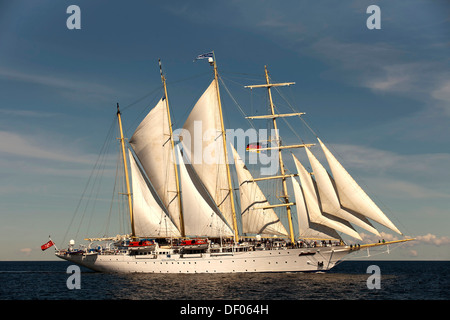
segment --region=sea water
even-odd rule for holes
[[[2,261],[0,265],[0,300],[183,300],[252,300],[256,301],[279,300],[450,300],[450,261],[344,261],[327,273],[255,273],[233,274],[106,274],[94,272],[81,268],[79,289],[70,289],[67,283],[71,273],[67,273],[71,262],[61,261],[31,261],[9,262]],[[379,288],[370,288],[367,281],[372,274],[367,270],[370,265],[377,265],[380,271]]]

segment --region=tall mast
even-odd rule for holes
[[[282,206],[286,207],[289,226],[289,233],[291,242],[294,243],[295,239],[293,228],[291,212],[291,206],[296,204],[289,202],[289,199],[286,182],[286,178],[293,176],[291,175],[286,175],[285,172],[281,149],[309,147],[315,144],[302,144],[283,146],[280,145],[280,141],[276,118],[283,117],[300,116],[305,113],[275,114],[275,111],[271,91],[271,87],[284,86],[289,86],[295,84],[294,82],[276,83],[271,83],[268,74],[267,66],[265,66],[265,72],[266,84],[244,86],[247,88],[267,88],[269,98],[271,115],[253,116],[247,118],[251,119],[272,119],[273,126],[275,131],[277,146],[275,147],[264,148],[258,150],[273,150],[277,148],[278,152],[281,175],[278,176],[268,177],[261,179],[256,179],[254,180],[282,179],[283,190],[285,203],[282,204],[266,206],[265,208],[270,208]]]
[[[164,88],[164,93],[165,97],[167,114],[169,126],[170,134],[170,138],[172,149],[174,167],[176,183],[176,188],[178,201],[180,212],[180,232],[182,237],[186,236],[185,235],[185,231],[183,215],[181,200],[180,191],[179,180],[177,166],[175,159],[175,152],[172,127],[170,112],[167,92],[166,81],[165,77],[163,73],[162,68],[161,62],[159,59],[159,63],[161,78]]]
[[[216,61],[215,56],[213,50],[213,61],[214,73],[217,95],[218,101],[221,126],[223,146],[225,159],[227,175],[228,183],[232,212],[233,222],[234,238],[235,242],[239,241],[239,236],[234,202],[233,189],[231,181],[230,169],[229,168],[228,157],[225,131],[222,110],[218,80],[218,75]]]
[[[267,66],[265,66],[265,74],[268,93],[271,111],[274,130],[275,130],[275,134],[278,147],[280,146],[280,142],[276,119],[272,97],[271,90],[270,82],[268,74]],[[287,205],[289,202],[288,193],[287,189],[285,173],[284,164],[282,158],[282,150],[280,147],[278,150],[279,161],[280,167],[280,171],[282,178],[282,182],[285,202]],[[290,239],[293,244],[295,242],[294,237],[293,227],[291,214],[291,210],[289,204],[286,207],[289,226]]]
[[[125,176],[126,182],[127,193],[125,194],[127,195],[129,208],[131,225],[132,237],[135,238],[135,231],[134,220],[133,216],[132,203],[129,178],[126,156],[125,144],[124,140],[122,124],[121,119],[121,114],[119,109],[119,105],[117,102],[117,114],[119,126],[121,146],[122,150],[123,159]]]

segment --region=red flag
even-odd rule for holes
[[[49,248],[54,245],[54,244],[52,240],[49,240],[49,241],[41,246],[41,250],[43,251]]]

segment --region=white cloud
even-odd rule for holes
[[[20,252],[24,254],[26,256],[30,256],[30,255],[32,251],[32,249],[30,248],[24,248],[20,249]]]
[[[439,237],[433,234],[429,233],[423,236],[417,236],[416,239],[422,243],[427,244],[433,245],[437,246],[448,245],[450,244],[450,237],[446,236]]]

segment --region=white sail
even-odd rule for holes
[[[174,155],[170,139],[170,130],[168,120],[165,98],[162,98],[154,108],[147,115],[137,128],[129,142],[138,158],[156,192],[166,208],[169,214],[180,231],[180,213],[179,202],[177,198],[177,191],[174,161]]]
[[[310,175],[293,154],[294,160],[301,183],[304,192],[305,200],[311,221],[320,224],[324,225],[351,236],[357,239],[362,240],[358,233],[349,225],[347,225],[339,221],[336,221],[337,218],[329,217],[325,217],[320,209],[318,200],[314,185],[312,179]]]
[[[371,225],[367,218],[360,214],[355,213],[351,213],[342,208],[340,204],[330,176],[326,170],[308,148],[305,148],[308,158],[310,162],[317,185],[322,211],[346,220],[378,236],[380,236],[379,232]]]
[[[326,226],[322,225],[312,222],[309,216],[306,206],[303,194],[301,187],[297,181],[293,176],[291,179],[293,187],[295,197],[297,214],[298,218],[298,222],[299,238],[325,239],[340,239],[340,237],[336,231]]]
[[[239,183],[240,198],[242,219],[242,227],[244,233],[249,233],[267,235],[281,235],[286,236],[289,234],[272,208],[263,209],[264,205],[268,207],[269,203],[259,187],[246,167],[244,163],[232,145],[230,146],[233,153],[237,176]]]
[[[181,138],[183,142],[183,147],[188,156],[195,171],[229,224],[233,226],[233,218],[230,194],[227,176],[227,172],[221,127],[220,114],[217,89],[214,79],[197,102],[187,119],[183,127],[189,133],[189,137],[182,133]]]
[[[212,237],[231,236],[234,234],[231,229],[202,196],[193,182],[189,174],[178,146],[177,145],[176,149],[180,171],[180,180],[182,196],[183,214],[186,236],[207,236]]]
[[[375,221],[400,234],[402,234],[398,229],[387,217],[357,183],[337,160],[319,138],[317,138],[324,152],[335,180],[336,185],[341,205],[352,210],[362,214],[367,217]]]
[[[173,237],[181,236],[177,228],[173,223],[164,210],[156,200],[142,174],[130,150],[128,151],[132,178],[133,202],[133,218],[135,230],[135,235],[138,237]]]

